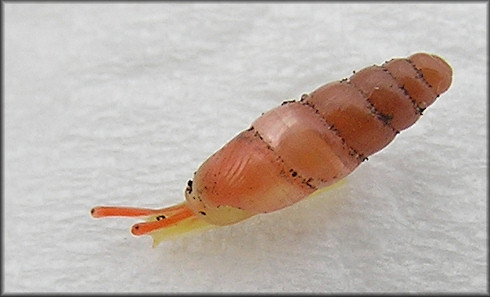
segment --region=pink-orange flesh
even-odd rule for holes
[[[256,213],[270,212],[295,203],[313,192],[316,188],[303,177],[296,172],[291,171],[287,166],[269,146],[260,139],[260,135],[254,130],[248,130],[241,133],[210,158],[203,163],[195,175],[193,185],[194,190],[187,200],[201,200],[206,202],[207,207],[216,208],[222,206],[228,206]]]
[[[330,128],[330,124],[309,105],[298,102],[289,102],[269,111],[252,123],[252,127],[261,137],[255,141],[264,141],[279,156],[288,170],[293,169],[298,175],[308,178],[310,184],[318,188],[326,186],[345,176],[360,164],[361,160],[355,156],[338,136],[336,132]]]

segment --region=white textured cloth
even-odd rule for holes
[[[4,14],[4,288],[5,292],[464,292],[485,292],[487,276],[486,188],[487,90],[487,3],[447,4],[403,3],[390,4],[290,3],[254,4],[183,3],[40,4],[3,2]],[[350,76],[352,71],[396,57],[404,57],[421,50],[442,56],[454,67],[454,84],[415,125],[397,136],[393,143],[361,165],[342,186],[278,212],[257,216],[238,224],[163,243],[152,250],[150,237],[134,238],[128,231],[134,220],[120,219],[93,220],[88,213],[93,205],[115,205],[161,207],[183,201],[185,184],[201,163],[261,114],[287,99],[296,98],[324,83]]]

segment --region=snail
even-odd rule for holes
[[[133,235],[152,235],[154,247],[163,240],[192,231],[233,224],[258,214],[276,211],[294,204],[319,190],[334,184],[349,174],[371,155],[388,145],[398,133],[414,124],[426,108],[451,86],[452,78],[452,69],[446,61],[435,55],[424,53],[417,53],[405,58],[393,58],[380,66],[374,65],[353,73],[350,78],[322,85],[309,94],[303,94],[300,100],[285,101],[279,106],[265,113],[253,122],[250,128],[241,132],[206,160],[194,174],[193,180],[188,180],[185,192],[185,202],[161,209],[98,206],[92,209],[91,214],[96,218],[116,216],[127,217],[143,217],[146,221],[133,225],[131,231]]]

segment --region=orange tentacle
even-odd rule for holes
[[[181,212],[172,216],[167,218],[163,217],[162,219],[158,219],[158,216],[156,221],[145,222],[136,224],[132,226],[131,233],[137,236],[147,234],[153,231],[170,226],[175,225],[187,218],[191,217],[196,215],[190,210],[186,207],[181,209]]]
[[[165,208],[159,209],[138,208],[130,207],[116,207],[104,206],[94,207],[91,211],[91,215],[95,218],[112,217],[116,216],[121,217],[141,217],[160,214],[164,213],[167,217],[178,212],[182,208],[182,204],[177,204],[177,205]]]
[[[99,207],[94,207],[91,211],[92,216],[95,218],[110,217],[114,216],[127,217],[136,217],[147,216],[158,213],[158,210],[141,208],[123,207],[113,207],[101,206]]]

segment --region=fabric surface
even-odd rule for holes
[[[3,202],[4,292],[336,292],[486,292],[487,268],[486,190],[487,154],[487,3],[377,3],[266,3],[144,3],[113,3],[40,4],[3,2],[4,16],[4,197]],[[237,224],[166,242],[152,250],[150,237],[133,238],[128,229],[137,220],[117,219],[94,220],[88,212],[95,205],[161,207],[183,201],[186,182],[201,163],[259,116],[287,99],[297,98],[323,84],[350,76],[352,71],[396,57],[405,57],[421,50],[442,56],[454,67],[453,85],[414,126],[397,136],[393,143],[364,163],[338,187],[275,213],[257,216]]]

